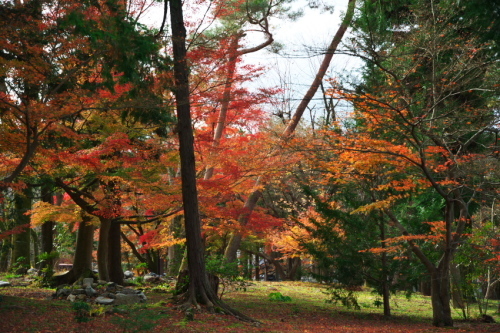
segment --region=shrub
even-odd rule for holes
[[[269,300],[272,301],[286,302],[290,302],[292,301],[291,297],[282,295],[280,292],[276,292],[274,293],[270,293],[269,296]]]
[[[329,296],[324,302],[336,304],[340,302],[344,306],[348,308],[353,308],[357,310],[361,309],[360,305],[358,304],[357,297],[354,290],[345,287],[345,286],[338,284],[334,284],[329,287],[323,293]]]

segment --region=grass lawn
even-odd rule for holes
[[[52,300],[50,296],[54,291],[49,289],[15,286],[0,288],[0,332],[144,332],[284,332],[288,333],[303,332],[319,333],[324,332],[406,332],[500,332],[500,324],[483,323],[477,320],[464,321],[459,311],[454,313],[456,324],[454,328],[436,328],[431,325],[431,313],[430,298],[415,294],[409,301],[403,295],[394,297],[391,302],[393,317],[385,318],[382,314],[382,308],[376,306],[377,296],[369,292],[358,292],[358,300],[361,310],[348,309],[339,305],[325,303],[324,285],[302,282],[254,282],[244,291],[237,291],[226,294],[223,298],[227,303],[244,313],[260,321],[262,325],[256,326],[241,322],[231,316],[209,313],[202,311],[195,313],[194,320],[188,322],[169,300],[170,294],[145,290],[149,302],[143,304],[118,308],[111,314],[107,313],[107,308],[92,305],[92,311],[96,314],[85,322],[78,322],[70,302],[63,300]],[[494,300],[489,313],[499,322],[500,316],[494,312],[499,304]],[[270,300],[270,293],[280,293],[288,301]],[[471,318],[477,317],[474,307],[471,311]]]

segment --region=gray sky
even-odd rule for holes
[[[276,20],[272,22],[275,40],[285,46],[281,55],[273,54],[266,50],[262,50],[257,53],[247,55],[245,60],[250,63],[264,65],[270,68],[266,75],[254,83],[255,87],[261,86],[286,85],[287,90],[285,98],[290,98],[289,108],[293,110],[309,87],[323,58],[322,52],[330,43],[340,24],[340,16],[347,8],[348,0],[331,0],[327,3],[334,6],[334,13],[322,12],[318,9],[308,9],[306,0],[298,0],[295,5],[304,10],[304,15],[295,22]],[[337,77],[339,73],[344,75],[357,69],[361,63],[358,59],[341,55],[334,55],[327,77]],[[323,106],[322,95],[318,93],[310,105],[317,117]],[[309,114],[304,116],[310,118]]]

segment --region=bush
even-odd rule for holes
[[[89,304],[85,302],[74,302],[73,304],[72,302],[72,307],[75,312],[75,317],[76,321],[80,323],[82,322],[86,322],[90,320],[90,316],[91,308]]]
[[[292,301],[291,297],[282,295],[280,292],[276,292],[274,293],[270,293],[269,296],[269,300],[272,301],[286,302],[290,302]]]
[[[354,290],[339,284],[334,284],[329,287],[323,293],[329,296],[325,301],[327,303],[332,303],[336,305],[339,302],[344,306],[348,308],[353,308],[357,310],[361,309],[360,305],[358,304],[357,297]]]

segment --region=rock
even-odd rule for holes
[[[82,286],[85,288],[93,286],[92,285],[94,280],[92,279],[94,278],[84,278],[82,282]]]
[[[107,293],[102,293],[101,296],[113,299],[117,298],[116,297],[116,295],[115,294],[110,292],[105,292]]]
[[[106,305],[113,304],[115,300],[113,299],[101,296],[100,296],[95,299],[95,303]]]
[[[77,298],[76,295],[70,294],[67,298],[67,300],[71,301],[69,302],[74,302],[76,299]]]
[[[147,300],[147,298],[145,294],[141,291],[137,294],[141,300],[141,302],[146,302]]]
[[[86,294],[85,289],[73,289],[71,292],[72,294],[77,295],[82,294]]]
[[[61,289],[57,289],[56,294],[56,298],[63,297],[69,296],[72,292],[72,290],[67,288],[59,288]]]
[[[117,290],[117,284],[113,282],[108,282],[110,283],[106,283],[106,291],[111,292],[116,292]]]
[[[149,273],[144,276],[144,282],[149,283],[158,283],[162,281],[162,278],[158,275],[154,273]]]
[[[97,292],[91,287],[90,286],[85,288],[85,293],[88,297],[92,297],[97,296]]]
[[[0,287],[2,287],[11,286],[10,282],[6,281],[0,281]]]
[[[117,292],[116,297],[114,304],[117,305],[122,305],[140,303],[146,301],[138,294],[126,294],[118,293]]]
[[[127,288],[122,289],[119,293],[124,294],[137,294],[141,292],[140,290],[136,290]]]
[[[38,275],[39,271],[39,270],[35,268],[32,268],[28,269],[27,273],[30,275]]]
[[[134,277],[134,273],[131,271],[128,270],[124,272],[124,278],[126,279],[130,279]]]

